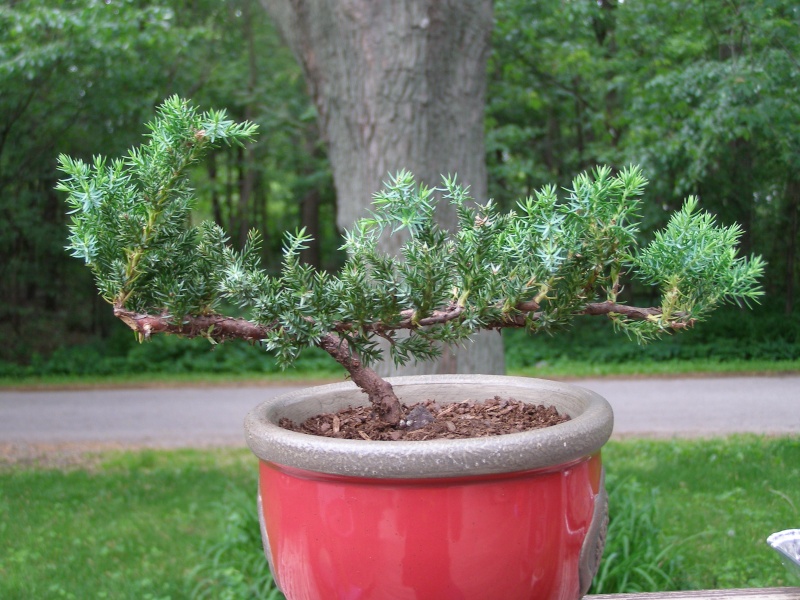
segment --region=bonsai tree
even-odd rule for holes
[[[241,337],[274,352],[282,366],[290,365],[304,347],[319,346],[347,370],[352,381],[368,395],[378,417],[391,425],[400,423],[404,411],[390,384],[369,367],[383,357],[377,339],[388,340],[389,358],[398,364],[436,358],[442,344],[468,343],[470,335],[481,329],[523,328],[532,333],[554,331],[581,315],[605,316],[613,326],[643,342],[691,327],[723,302],[748,302],[759,298],[763,263],[759,257],[736,257],[741,228],[718,226],[712,216],[699,210],[697,198],[689,198],[647,247],[637,246],[638,210],[647,181],[635,166],[616,173],[606,166],[577,176],[563,199],[552,185],[519,202],[515,211],[501,212],[493,201],[473,202],[454,176],[444,177],[440,188],[420,186],[409,172],[399,172],[375,196],[371,216],[359,221],[344,236],[347,261],[337,275],[301,263],[299,255],[309,238],[303,230],[285,235],[281,273],[271,275],[260,266],[260,235],[252,230],[241,252],[229,246],[223,229],[212,223],[192,224],[191,212],[196,200],[188,181],[192,169],[208,151],[222,144],[244,144],[255,136],[256,125],[234,123],[221,111],[200,112],[184,100],[172,96],[158,110],[146,143],[113,162],[97,156],[91,164],[61,155],[60,170],[67,175],[57,187],[66,193],[72,216],[68,249],[92,270],[102,297],[113,306],[114,311],[143,341],[158,333],[205,338],[214,343]],[[659,306],[637,307],[619,302],[624,275],[658,288],[662,297]],[[457,231],[441,230],[434,218],[437,201],[453,203],[458,215]],[[405,235],[400,257],[383,255],[376,249],[380,235]],[[242,308],[244,317],[224,313],[224,305]]]

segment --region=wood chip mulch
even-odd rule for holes
[[[495,397],[482,401],[467,401],[440,406],[431,400],[404,408],[405,416],[398,427],[391,426],[374,417],[371,407],[351,407],[334,414],[324,414],[310,418],[299,425],[285,419],[280,422],[281,427],[295,431],[313,435],[343,439],[386,441],[474,438],[514,433],[556,425],[569,420],[569,415],[560,415],[555,408],[524,403],[516,400]]]

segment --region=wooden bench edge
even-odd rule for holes
[[[608,594],[585,596],[585,600],[655,600],[662,599],[669,600],[692,599],[699,600],[703,599],[714,600],[800,600],[800,587],[786,587],[781,588],[730,589],[722,590],[683,591],[628,594]]]

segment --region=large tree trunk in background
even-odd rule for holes
[[[795,173],[790,176],[786,190],[786,215],[788,236],[787,237],[785,280],[785,314],[790,315],[793,311],[794,307],[795,285],[797,257],[798,250],[797,241],[800,234],[800,174]]]
[[[312,188],[306,194],[300,202],[301,222],[301,226],[305,228],[306,234],[313,238],[300,253],[300,260],[317,268],[321,268],[321,259],[319,238],[320,232],[320,209],[321,197],[318,188]]]
[[[240,150],[239,157],[239,172],[240,176],[238,214],[238,238],[239,248],[243,248],[251,226],[251,217],[256,213],[253,209],[257,175],[255,161],[255,150],[252,144]],[[243,33],[248,50],[248,76],[247,101],[245,105],[244,116],[246,120],[250,121],[254,119],[254,110],[255,92],[258,81],[257,52],[251,18],[250,17],[250,4],[244,3],[242,8],[243,12],[243,17],[242,21]]]
[[[486,88],[486,60],[489,52],[492,23],[491,0],[261,0],[304,69],[308,86],[319,115],[320,127],[327,141],[338,199],[338,227],[345,228],[366,214],[373,195],[390,174],[405,168],[416,174],[417,180],[433,187],[440,184],[442,174],[458,174],[459,181],[470,186],[474,198],[485,202],[487,191],[483,122]],[[504,369],[501,337],[491,331],[452,355],[448,353],[438,364],[410,365],[400,370],[404,373],[463,372],[501,373]],[[456,222],[453,208],[443,202],[437,211],[440,224],[451,229]],[[401,243],[399,236],[382,240],[382,249],[395,254]]]

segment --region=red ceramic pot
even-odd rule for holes
[[[599,449],[610,436],[613,418],[607,402],[590,391],[563,384],[524,378],[448,375],[394,378],[390,381],[406,404],[435,397],[441,403],[467,399],[479,400],[497,395],[554,406],[572,417],[567,423],[536,431],[480,439],[413,442],[372,442],[318,438],[284,430],[275,425],[282,416],[297,420],[366,401],[364,395],[349,383],[297,391],[262,404],[247,417],[248,442],[260,460],[259,507],[266,554],[276,581],[289,600],[378,599],[466,600],[577,599],[586,593],[598,563],[604,541],[607,507]]]

